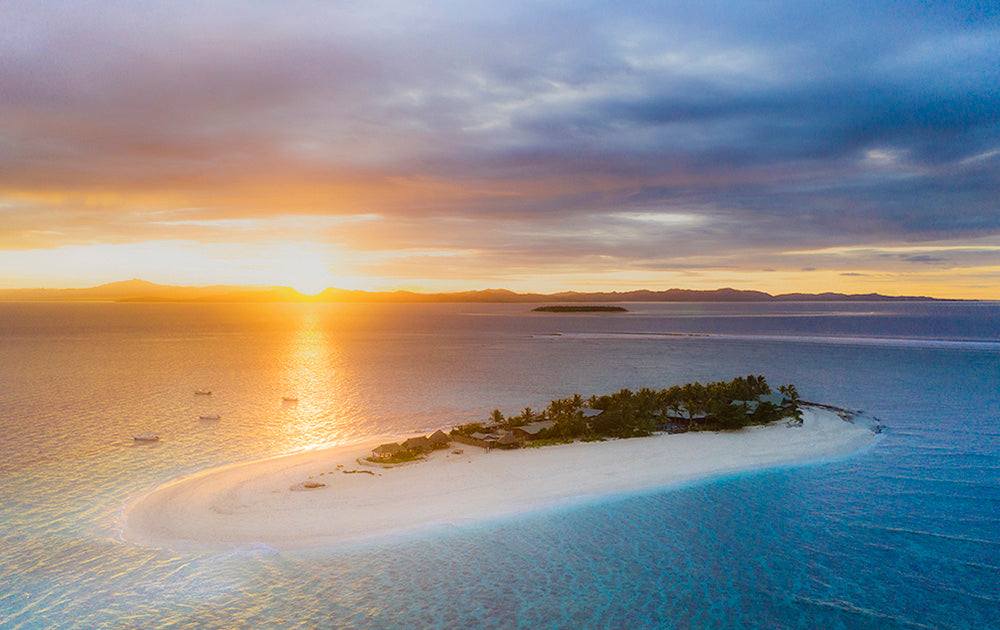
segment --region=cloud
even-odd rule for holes
[[[923,254],[919,255],[906,256],[902,258],[909,262],[913,262],[931,264],[940,264],[950,262],[947,258]]]
[[[334,4],[320,1],[135,3],[83,0],[69,4],[45,2],[6,4],[0,14],[11,27],[0,33],[0,248],[19,249],[156,240],[320,239],[361,252],[392,249],[476,251],[483,261],[530,260],[543,271],[571,264],[618,265],[620,269],[682,268],[685,258],[710,256],[722,268],[774,259],[792,241],[813,248],[987,237],[1000,234],[1000,117],[1000,17],[993,3],[942,3],[901,7],[888,3],[773,3],[765,7],[728,3],[534,3]],[[305,231],[281,221],[283,217],[354,217],[377,218]],[[907,262],[944,263],[917,255]]]

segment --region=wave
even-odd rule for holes
[[[874,525],[855,524],[856,526],[878,531],[882,531],[894,534],[910,535],[951,541],[989,546],[1000,546],[1000,541],[973,537],[927,531],[908,528]]]
[[[557,332],[533,334],[532,338],[553,339],[660,339],[699,338],[807,343],[830,344],[920,347],[1000,351],[1000,341],[896,337],[858,336],[743,334],[723,333],[675,332],[575,332],[569,333]]]
[[[910,475],[894,474],[885,474],[881,475],[881,480],[893,480],[907,482],[913,481],[918,482],[934,484],[951,484],[971,487],[980,490],[1000,490],[1000,485],[992,483],[985,483],[979,480],[958,479],[938,477],[930,477]]]
[[[865,608],[844,600],[823,600],[799,596],[793,596],[792,601],[798,602],[818,607],[835,609],[844,612],[872,619],[888,621],[903,627],[931,630],[936,626],[930,626],[904,618],[879,612]]]

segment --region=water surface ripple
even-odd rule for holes
[[[405,627],[475,628],[1000,628],[1000,304],[984,303],[751,304],[629,304],[627,314],[540,314],[522,305],[354,305],[0,304],[0,628],[378,628]],[[555,397],[764,373],[772,384],[794,382],[805,398],[861,410],[888,426],[884,438],[856,457],[807,467],[762,471],[692,484],[682,488],[568,505],[540,514],[409,535],[368,545],[282,554],[257,544],[217,554],[182,554],[121,544],[116,533],[122,504],[164,480],[220,464],[481,418],[497,407],[508,413],[542,406]],[[155,431],[162,441],[138,445],[131,435]]]

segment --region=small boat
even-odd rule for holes
[[[219,420],[221,416],[218,414],[209,414],[207,415],[200,415],[199,418],[201,420]]]
[[[282,401],[285,402],[298,402],[298,398],[294,397],[289,397],[285,396],[287,397],[282,397]]]
[[[193,393],[196,395],[211,395],[212,392],[209,390],[197,390]]]
[[[145,433],[143,434],[139,434],[133,435],[134,441],[143,442],[154,442],[159,440],[158,435],[149,433]]]

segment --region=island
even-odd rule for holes
[[[532,309],[533,312],[571,313],[606,312],[629,312],[626,308],[618,306],[598,305],[551,305],[547,306],[542,306]]]
[[[280,550],[339,546],[461,526],[465,524],[651,492],[697,480],[775,466],[801,465],[851,455],[874,441],[876,430],[846,411],[801,401],[791,385],[773,394],[762,377],[747,377],[728,382],[686,385],[662,390],[621,391],[607,395],[558,399],[538,413],[527,409],[509,418],[497,410],[486,419],[388,444],[378,440],[224,466],[173,480],[127,503],[121,515],[121,538],[129,543],[184,551],[209,551],[261,545]]]

